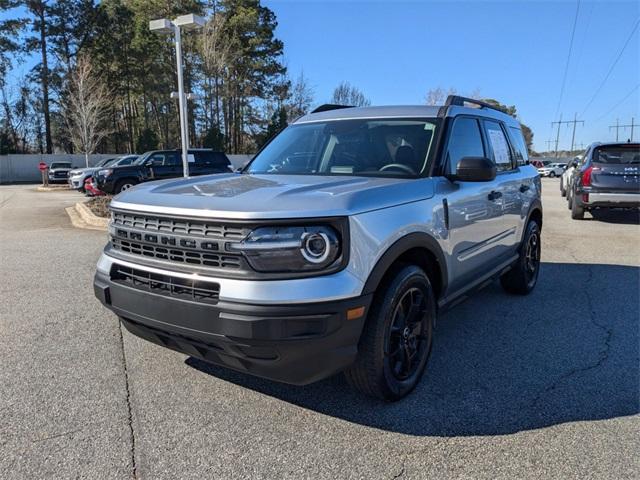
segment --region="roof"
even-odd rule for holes
[[[462,106],[451,106],[447,107],[441,106],[413,105],[397,105],[395,106],[382,106],[354,107],[334,109],[305,115],[294,122],[296,124],[336,120],[359,119],[392,118],[436,118],[442,108],[447,108],[446,112],[448,117],[459,115],[466,114],[498,119],[503,121],[509,125],[519,127],[519,122],[509,115],[495,109],[483,108],[474,108]]]

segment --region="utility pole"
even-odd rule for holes
[[[625,129],[626,128],[630,128],[630,140],[633,141],[634,129],[635,125],[636,127],[638,125],[634,123],[634,119],[632,116],[631,121],[631,123],[626,125],[620,125],[617,119],[616,124],[616,125],[608,127],[611,129],[612,128],[616,128],[616,141],[618,141],[618,129],[621,128]]]
[[[609,128],[610,130],[614,128],[615,128],[616,132],[616,142],[620,141],[619,140],[619,130],[621,127],[619,124],[619,119],[616,119],[616,125],[609,126]]]
[[[551,145],[555,144],[553,140],[547,140],[546,142],[547,146],[547,150],[548,152],[552,150],[552,149]]]
[[[575,142],[575,137],[576,125],[579,123],[584,125],[584,121],[580,120],[577,120],[577,113],[576,113],[573,120],[562,121],[562,115],[560,115],[560,119],[556,122],[552,122],[552,127],[556,124],[558,125],[556,138],[555,151],[555,156],[557,161],[558,156],[557,151],[558,153],[558,147],[560,128],[561,124],[573,124],[573,128],[571,146],[571,151],[573,151]]]

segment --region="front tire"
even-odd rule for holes
[[[549,177],[551,178],[555,178],[556,176],[555,171],[554,173],[553,171],[549,173]]]
[[[115,194],[118,194],[125,190],[127,190],[137,184],[136,183],[136,182],[132,180],[126,179],[118,182],[115,187]]]
[[[405,265],[398,268],[389,279],[378,288],[360,340],[356,360],[345,372],[346,379],[351,385],[362,393],[388,401],[396,401],[410,393],[421,379],[430,355],[432,345],[433,325],[436,314],[436,302],[432,287],[428,277],[422,269],[414,265]]]
[[[504,274],[500,277],[500,282],[504,290],[509,293],[521,295],[527,295],[535,288],[539,274],[540,264],[541,246],[540,227],[535,221],[531,220],[527,226],[524,238],[520,249],[519,258],[509,271]]]
[[[564,184],[561,176],[560,183],[560,192],[562,197],[566,197],[567,193],[566,189],[564,188]]]

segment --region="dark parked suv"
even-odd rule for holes
[[[148,181],[180,177],[183,172],[181,150],[158,150],[147,152],[140,156],[132,165],[101,169],[93,175],[98,189],[108,194],[117,194],[137,184]],[[219,173],[228,173],[231,169],[231,164],[225,153],[215,152],[209,149],[189,149],[188,153],[189,163],[189,172],[191,176]]]
[[[638,209],[640,205],[640,143],[593,143],[589,148],[581,161],[575,160],[572,164],[575,168],[571,178],[567,197],[568,205],[573,219],[583,219],[585,211],[615,208]]]

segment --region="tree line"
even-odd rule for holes
[[[317,103],[311,81],[301,72],[291,76],[284,60],[284,44],[276,35],[277,20],[274,12],[256,0],[103,0],[97,4],[92,0],[0,0],[0,9],[10,13],[0,23],[0,154],[41,152],[91,153],[95,152],[139,153],[158,148],[177,148],[180,144],[178,103],[169,95],[177,86],[175,49],[172,38],[155,34],[149,30],[149,21],[158,18],[173,18],[186,13],[195,13],[208,19],[203,30],[182,34],[185,90],[194,96],[188,103],[190,144],[233,153],[253,153],[270,138]],[[371,105],[370,99],[358,88],[344,81],[336,86],[330,102],[360,106]],[[16,69],[32,58],[38,59],[22,78],[15,76]]]

